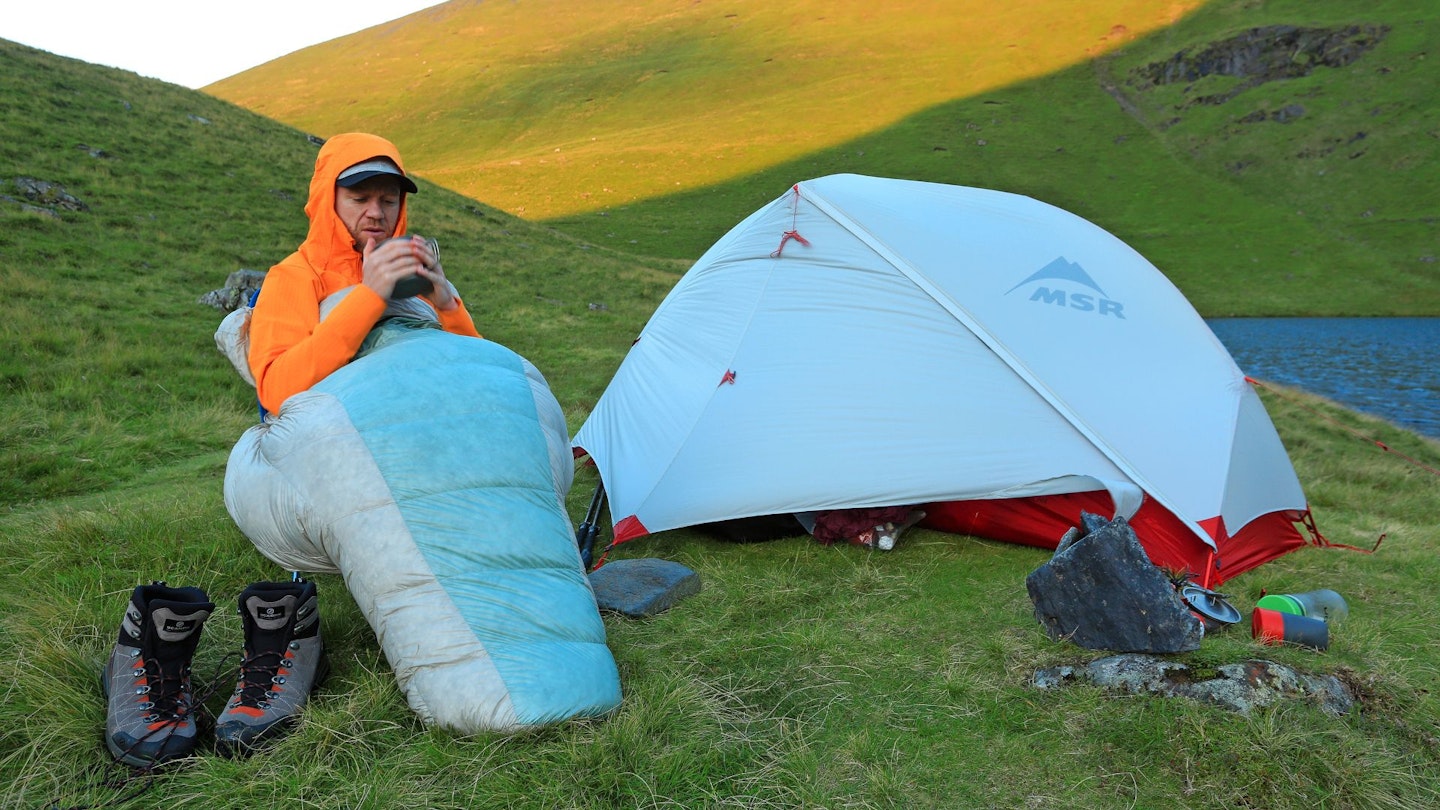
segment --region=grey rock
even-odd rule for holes
[[[55,219],[59,219],[59,214],[55,211],[49,208],[31,205],[19,199],[6,195],[0,195],[0,200],[18,204],[23,211],[47,216]]]
[[[620,613],[632,618],[647,618],[667,610],[682,599],[699,592],[701,585],[699,575],[680,563],[656,558],[614,560],[590,572],[589,578],[600,610]]]
[[[1306,111],[1302,104],[1289,104],[1271,115],[1271,119],[1280,123],[1288,123],[1304,116]]]
[[[252,294],[261,287],[266,276],[265,272],[242,268],[229,274],[224,287],[204,294],[198,299],[198,303],[228,312],[248,303]]]
[[[13,180],[15,186],[26,199],[54,211],[60,209],[75,211],[89,211],[88,205],[66,191],[62,185],[29,177],[18,177]]]
[[[1282,664],[1263,660],[1251,660],[1219,666],[1203,673],[1184,664],[1139,654],[1123,654],[1095,660],[1084,667],[1060,666],[1036,671],[1032,683],[1039,689],[1055,689],[1079,683],[1088,683],[1129,694],[1142,694],[1186,698],[1247,715],[1257,708],[1271,705],[1283,700],[1302,700],[1311,702],[1324,713],[1333,716],[1343,715],[1354,709],[1355,697],[1342,681],[1333,675],[1319,676],[1305,673]]]
[[[1035,674],[1032,681],[1034,686],[1041,689],[1054,689],[1077,682],[1080,677],[1072,666],[1066,665],[1039,670]]]
[[[1068,531],[1052,558],[1027,576],[1026,587],[1035,609],[1035,615],[1052,640],[1068,640],[1088,649],[1128,652],[1171,653],[1199,649],[1203,627],[1185,604],[1168,578],[1151,562],[1124,518],[1108,522],[1094,515],[1083,514],[1084,532],[1078,538]]]
[[[1209,75],[1220,75],[1251,80],[1255,83],[1309,75],[1317,67],[1339,68],[1351,64],[1380,43],[1390,31],[1389,27],[1352,25],[1329,28],[1307,28],[1289,25],[1272,25],[1252,29],[1202,47],[1182,50],[1166,61],[1153,63],[1137,70],[1135,74],[1155,84],[1189,83]]]

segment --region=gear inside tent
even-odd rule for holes
[[[853,175],[833,175],[799,183],[724,235],[673,288],[643,330],[572,444],[593,458],[609,496],[616,543],[663,530],[758,516],[902,505],[923,506],[931,528],[1052,548],[1083,512],[1127,518],[1155,564],[1189,571],[1207,588],[1306,544],[1302,526],[1319,542],[1300,483],[1262,402],[1220,342],[1176,287],[1144,257],[1095,224],[1035,199],[999,191]]]

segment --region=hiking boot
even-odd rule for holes
[[[171,588],[160,582],[135,587],[116,642],[101,677],[101,689],[107,699],[106,744],[115,759],[127,765],[143,769],[192,754],[195,746],[196,728],[190,678],[191,663],[204,623],[215,608],[201,588]]]
[[[217,718],[216,733],[217,749],[228,755],[245,755],[263,740],[284,732],[296,722],[313,689],[329,673],[320,633],[316,586],[310,582],[301,580],[287,583],[258,582],[251,585],[239,596],[239,609],[244,627],[244,649],[237,686],[223,713]]]

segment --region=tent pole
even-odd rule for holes
[[[604,506],[605,496],[604,482],[600,481],[597,485],[590,505],[584,520],[577,529],[576,538],[584,570],[589,572],[593,559],[593,549],[595,540],[600,530],[599,519]]]

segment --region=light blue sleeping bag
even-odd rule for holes
[[[407,701],[425,722],[465,732],[518,730],[573,718],[604,716],[621,704],[619,677],[564,504],[574,471],[564,415],[538,369],[502,345],[393,319],[376,328],[358,357],[308,391],[291,397],[267,423],[248,429],[230,454],[224,500],[238,525],[264,555],[289,570],[340,573],[376,634]]]

